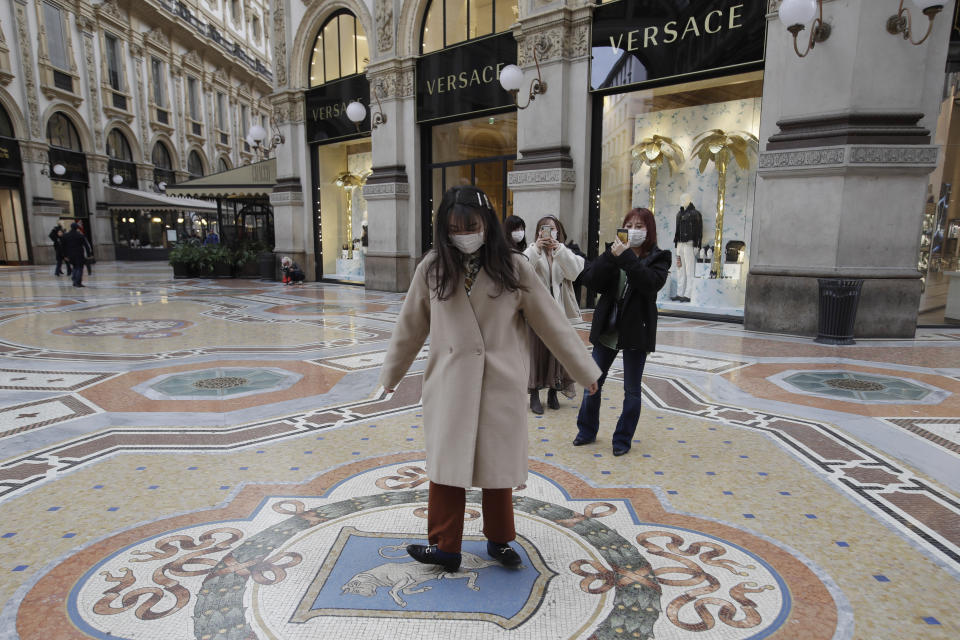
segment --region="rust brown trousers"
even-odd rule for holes
[[[439,550],[451,553],[460,553],[463,533],[466,501],[466,488],[440,484],[431,482],[429,486],[428,511],[428,536],[429,544],[438,546]],[[503,544],[514,540],[516,536],[515,530],[511,488],[482,489],[482,502],[483,534],[489,540],[496,543]]]

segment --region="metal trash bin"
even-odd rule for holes
[[[819,309],[818,332],[815,342],[823,344],[840,345],[851,345],[856,343],[853,338],[855,321],[863,280],[825,279],[818,279],[819,291]]]

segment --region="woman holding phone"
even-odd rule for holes
[[[380,380],[385,390],[393,392],[430,336],[430,349],[422,385],[422,396],[427,474],[430,480],[427,515],[428,545],[409,544],[407,553],[421,563],[439,565],[451,573],[460,567],[466,488],[482,487],[483,528],[489,556],[508,567],[520,566],[522,558],[509,544],[515,537],[512,489],[527,481],[528,433],[524,388],[527,377],[527,325],[531,326],[589,393],[595,392],[600,373],[573,327],[555,311],[555,302],[539,281],[527,259],[509,248],[498,219],[484,191],[464,185],[445,192],[436,215],[434,246],[415,271],[385,358]]]
[[[574,292],[573,283],[584,269],[584,260],[564,244],[567,238],[562,224],[557,217],[549,215],[541,218],[537,223],[537,240],[524,251],[539,278],[557,302],[566,319],[572,322],[581,321],[581,314]],[[558,391],[570,399],[575,396],[574,381],[538,336],[531,329],[530,336],[530,372],[528,384],[531,411],[538,415],[544,412],[540,398],[540,389],[548,388],[547,406],[555,410],[559,409]]]
[[[582,280],[585,285],[601,294],[594,313],[589,340],[594,345],[593,358],[603,372],[599,382],[601,390],[608,371],[619,351],[623,351],[624,375],[624,398],[622,411],[612,437],[613,455],[620,456],[629,453],[641,410],[641,380],[647,355],[655,350],[658,313],[656,305],[657,293],[666,283],[671,263],[671,252],[657,248],[656,224],[652,212],[644,208],[636,208],[628,212],[613,242],[607,245],[606,249],[583,273]],[[596,440],[599,428],[600,394],[583,397],[577,421],[578,434],[572,443],[576,446],[590,444]]]

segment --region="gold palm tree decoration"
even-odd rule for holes
[[[348,241],[347,245],[348,253],[348,258],[352,258],[353,247],[352,226],[352,209],[353,191],[358,187],[362,187],[365,183],[368,174],[358,175],[347,171],[339,174],[334,181],[335,185],[345,190],[347,195],[346,234]]]
[[[661,167],[665,163],[672,176],[684,161],[683,149],[670,138],[658,135],[654,135],[640,141],[631,149],[633,173],[637,173],[642,165],[650,166],[649,206],[650,212],[655,212],[655,205],[658,174]]]
[[[718,171],[718,185],[717,210],[713,257],[710,278],[723,278],[723,253],[722,249],[726,175],[731,156],[742,170],[750,169],[751,156],[758,154],[759,139],[749,132],[739,131],[724,131],[717,128],[702,133],[694,140],[693,155],[700,159],[699,172],[703,174],[708,164],[714,161]]]

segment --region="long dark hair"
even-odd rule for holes
[[[648,208],[634,208],[627,213],[622,223],[621,228],[626,226],[629,221],[635,218],[640,220],[646,228],[647,234],[646,239],[640,248],[641,257],[646,257],[657,243],[657,235],[655,218],[653,213]]]
[[[511,234],[518,229],[525,229],[525,222],[520,216],[512,215],[506,218],[504,222],[504,234],[508,246],[522,252],[527,248],[527,243],[525,238],[518,242],[513,241]]]
[[[496,296],[505,291],[513,292],[522,289],[513,261],[514,252],[507,244],[501,225],[485,193],[473,186],[455,186],[445,193],[438,208],[434,230],[434,248],[436,257],[430,268],[431,284],[439,300],[446,300],[451,297],[464,272],[461,253],[449,240],[450,221],[456,221],[460,227],[465,226],[477,219],[482,223],[484,231],[484,243],[479,251],[482,267],[493,280],[497,288]]]

